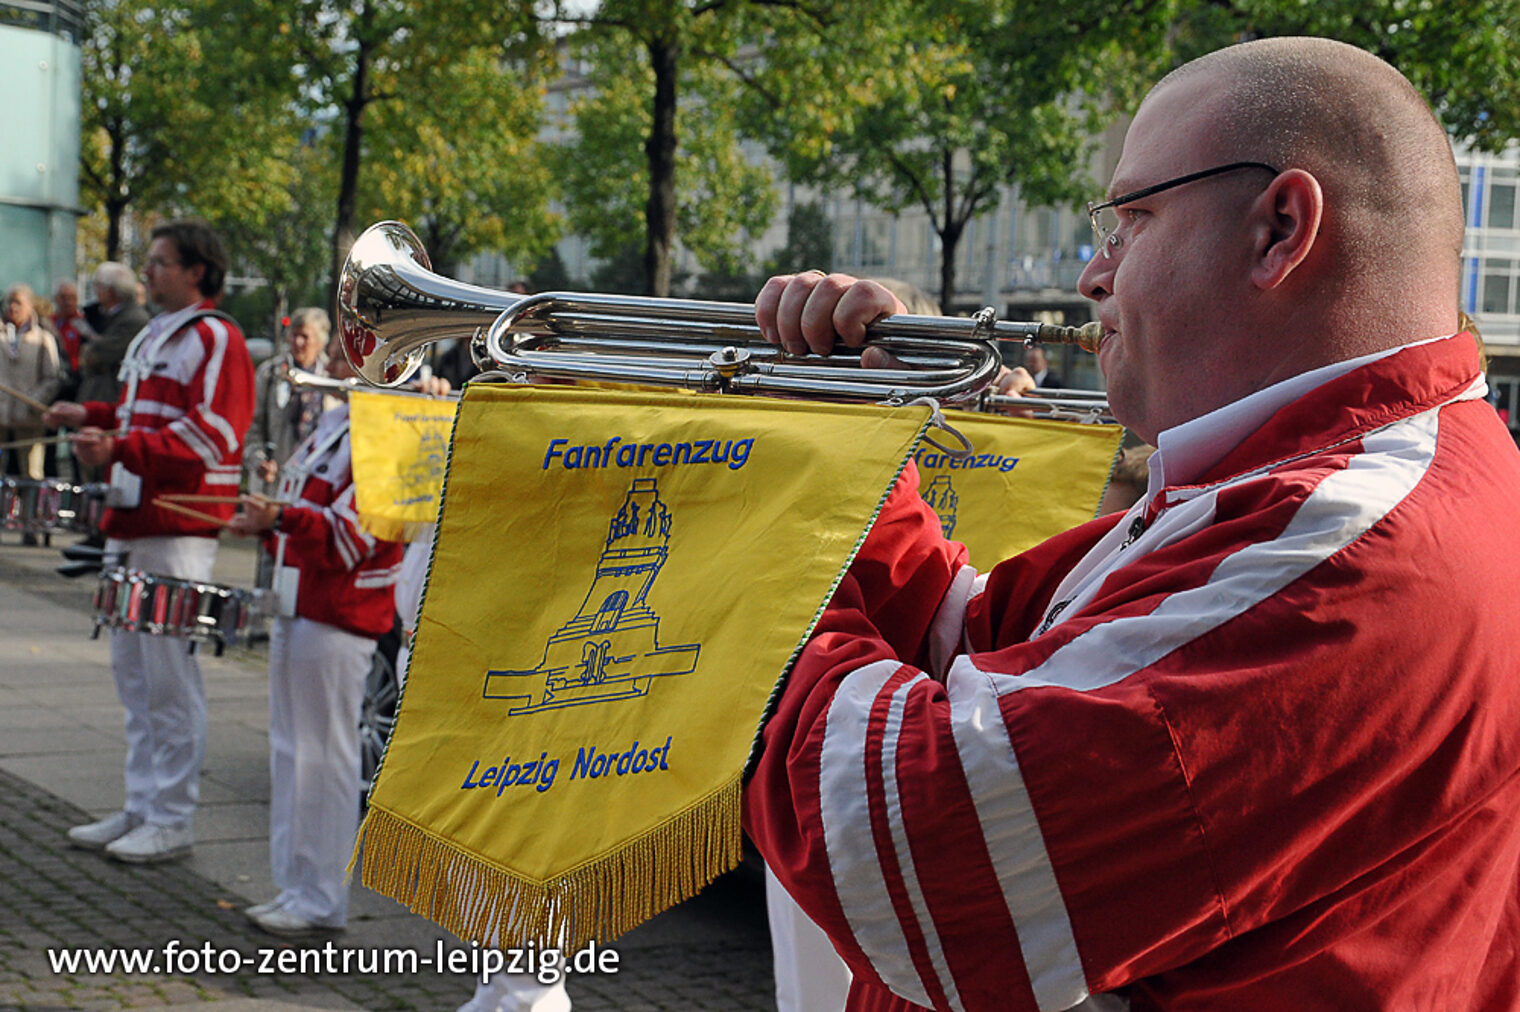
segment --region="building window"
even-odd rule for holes
[[[892,220],[881,217],[861,217],[856,219],[856,225],[846,249],[846,262],[856,269],[882,270],[892,266]]]
[[[1507,259],[1487,259],[1484,266],[1480,312],[1485,314],[1508,315],[1514,312],[1513,296],[1516,288],[1516,278],[1515,261]]]
[[[1491,258],[1484,261],[1484,297],[1479,305],[1479,312],[1507,316],[1515,312],[1514,304],[1515,286],[1515,261]]]
[[[1506,180],[1499,178],[1498,172],[1490,189],[1489,205],[1486,224],[1488,228],[1503,229],[1513,229],[1515,224],[1516,184],[1512,176]]]

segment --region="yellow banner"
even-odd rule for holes
[[[958,460],[925,443],[913,455],[920,471],[920,493],[940,517],[945,536],[966,545],[972,564],[984,571],[1050,537],[1093,518],[1111,472],[1124,430],[1120,426],[1012,418],[994,415],[946,411],[946,422],[967,437],[976,452]]]
[[[356,506],[361,524],[375,537],[406,542],[415,526],[435,521],[447,458],[450,433],[457,401],[394,393],[354,391],[350,393],[350,441]]]
[[[748,399],[471,384],[460,407],[436,541],[402,705],[361,835],[364,882],[468,939],[577,946],[617,936],[695,892],[740,859],[740,781],[771,693],[800,647],[926,426],[930,409],[805,404]]]

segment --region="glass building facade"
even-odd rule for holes
[[[0,286],[26,282],[40,293],[51,293],[56,280],[75,277],[76,224],[79,214],[79,166],[81,109],[79,36],[82,10],[80,3],[32,0],[0,0],[0,90],[7,96],[5,143],[0,144],[0,236]]]

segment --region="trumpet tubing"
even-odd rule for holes
[[[678,386],[696,390],[897,402],[924,396],[955,401],[973,398],[991,382],[1001,365],[997,341],[1074,343],[1093,351],[1102,332],[1097,324],[1075,327],[994,320],[990,308],[970,318],[893,315],[867,328],[868,342],[901,360],[906,368],[859,370],[859,349],[839,349],[831,356],[790,356],[762,339],[750,304],[578,293],[551,293],[523,296],[461,283],[435,274],[419,239],[400,222],[381,222],[366,230],[353,247],[339,281],[338,319],[346,355],[361,379],[376,386],[396,386],[417,369],[428,345],[449,338],[470,340],[479,365],[517,378],[586,379]]]
[[[347,392],[357,388],[363,388],[367,385],[356,379],[340,379],[308,371],[287,362],[277,367],[274,372],[278,378],[295,386],[334,392]]]
[[[371,389],[374,385],[355,378],[336,378],[311,372],[287,363],[277,369],[277,376],[293,386],[324,390],[336,393],[347,393],[357,389]],[[397,390],[397,394],[435,399],[459,399],[459,393],[453,392],[439,395],[423,393],[419,391]]]
[[[1031,410],[1036,416],[1090,422],[1115,422],[1108,403],[1106,392],[1076,389],[1039,388],[1019,394],[984,393],[978,401],[978,410],[1000,412],[1009,409]]]

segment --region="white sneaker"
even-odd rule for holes
[[[127,863],[145,864],[170,860],[189,852],[194,842],[192,826],[172,827],[144,823],[105,847],[106,855]]]
[[[308,920],[281,907],[277,907],[256,915],[250,912],[249,916],[253,923],[268,933],[284,937],[299,937],[342,930],[342,926],[325,925]]]
[[[244,909],[243,913],[251,920],[257,922],[258,918],[281,908],[284,904],[279,896],[274,899],[263,903],[252,905]]]
[[[68,839],[73,846],[89,850],[101,850],[141,824],[141,818],[123,811],[119,811],[107,817],[95,822],[71,828],[67,832]]]
[[[539,984],[531,975],[495,973],[484,983],[477,982],[475,993],[470,1000],[458,1008],[457,1012],[571,1012],[571,1003],[562,980],[552,985]]]

